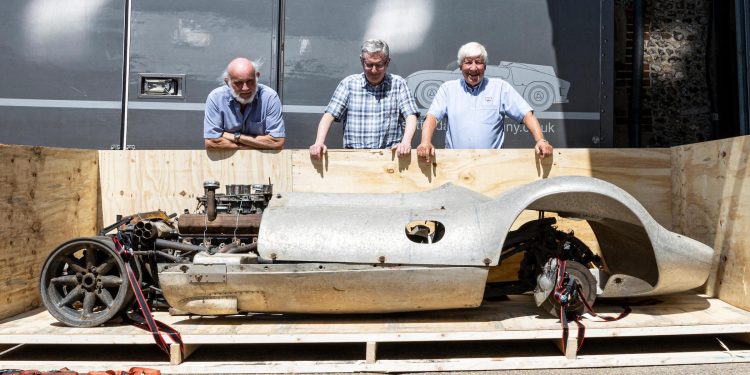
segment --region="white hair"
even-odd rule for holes
[[[371,54],[376,53],[382,53],[387,60],[389,57],[389,48],[388,44],[384,41],[379,39],[370,39],[365,41],[362,43],[360,58],[364,58],[365,53]]]
[[[487,60],[487,52],[485,48],[482,44],[475,42],[470,42],[461,46],[458,51],[457,60],[459,66],[462,65],[463,61],[466,57],[475,57],[479,56],[483,59],[486,64]]]

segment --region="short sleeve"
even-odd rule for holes
[[[207,98],[205,106],[204,123],[204,139],[212,139],[220,137],[224,132],[222,115],[217,98],[221,95],[216,95],[213,91]]]
[[[277,138],[285,138],[285,127],[282,115],[282,107],[281,102],[277,94],[273,93],[269,98],[266,109],[265,120],[266,132],[267,134]]]
[[[429,108],[427,113],[435,117],[439,121],[443,120],[446,114],[447,110],[447,88],[448,82],[444,82],[439,88]]]
[[[347,84],[348,80],[344,79],[339,84],[335,90],[328,105],[325,110],[325,112],[329,113],[338,121],[340,120],[346,109],[349,96],[349,92]]]
[[[511,118],[517,122],[521,123],[526,114],[534,110],[533,109],[514,88],[510,87],[510,85],[504,82],[502,90],[503,90],[501,103],[502,103],[501,113]]]

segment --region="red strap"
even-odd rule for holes
[[[125,262],[126,272],[132,289],[135,295],[138,307],[145,322],[138,322],[132,319],[131,324],[137,327],[151,332],[157,346],[168,355],[170,355],[169,347],[163,338],[162,333],[166,333],[172,342],[179,344],[181,353],[184,355],[184,345],[178,331],[168,325],[154,319],[149,308],[145,297],[142,292],[139,282],[132,269],[130,263],[133,259],[130,255],[129,251],[125,249],[121,242],[116,237],[112,237],[116,251],[122,257]]]

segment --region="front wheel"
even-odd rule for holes
[[[88,237],[74,239],[62,244],[49,255],[43,266],[40,281],[40,291],[43,303],[52,316],[64,324],[74,327],[91,327],[100,325],[117,316],[132,304],[133,295],[127,275],[124,261],[117,253],[111,239],[107,237]]]

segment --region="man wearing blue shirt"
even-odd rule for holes
[[[463,75],[462,79],[448,81],[442,84],[435,96],[423,124],[421,142],[417,149],[417,155],[428,163],[435,152],[431,139],[438,122],[447,117],[446,149],[502,149],[504,138],[504,117],[509,117],[520,123],[524,123],[535,140],[535,150],[541,159],[552,154],[553,146],[545,140],[538,120],[535,116],[532,108],[517,92],[511,85],[499,78],[485,78],[484,73],[486,68],[487,54],[486,49],[480,43],[470,42],[460,48],[458,54],[458,62]]]
[[[257,82],[260,75],[251,60],[244,58],[236,58],[229,63],[224,74],[225,85],[215,89],[207,96],[204,121],[204,141],[206,149],[259,149],[274,150],[282,149],[285,141],[285,130],[280,99],[275,91],[269,87]]]
[[[364,72],[346,77],[338,85],[319,123],[315,143],[309,148],[310,156],[314,159],[320,159],[327,150],[325,143],[326,136],[334,120],[342,120],[344,129],[343,143],[345,148],[370,149],[395,149],[399,157],[410,155],[412,138],[415,133],[419,111],[404,79],[398,75],[386,74],[386,70],[390,61],[388,45],[383,40],[372,39],[364,42],[361,49],[360,58]],[[405,117],[405,130],[401,125],[399,117]]]

